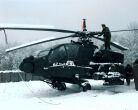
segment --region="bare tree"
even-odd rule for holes
[[[121,43],[125,46],[129,48],[130,49],[125,52],[125,63],[130,63],[134,62],[135,59],[138,58],[138,31],[128,31],[130,32],[126,32],[123,36],[120,37],[120,43]],[[131,23],[130,23],[128,27],[128,29],[138,29],[138,24],[135,22]]]

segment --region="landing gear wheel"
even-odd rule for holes
[[[88,90],[91,90],[91,85],[88,83],[86,83],[86,86]]]
[[[91,90],[91,85],[89,83],[85,83],[80,86],[82,87],[80,87],[83,92],[86,92],[87,90]]]
[[[42,80],[45,82],[51,87],[54,89],[56,89],[60,91],[62,91],[66,90],[66,84],[62,82],[53,80],[54,81],[48,80]]]
[[[52,87],[55,89],[60,90],[58,91],[62,91],[66,90],[66,86],[65,83],[57,81],[53,81],[52,83]]]
[[[65,91],[66,90],[66,86],[65,83],[59,83],[57,89],[60,91]]]

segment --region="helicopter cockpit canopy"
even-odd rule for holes
[[[50,50],[51,49],[47,49],[45,50],[39,51],[39,53],[37,53],[37,57],[40,57],[47,56]]]
[[[48,62],[51,63],[56,63],[57,62],[62,63],[66,63],[68,59],[69,60],[76,59],[77,57],[79,47],[77,45],[71,44],[63,44],[65,45],[60,45],[52,49],[51,50],[49,53],[48,58]]]

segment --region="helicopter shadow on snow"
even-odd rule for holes
[[[83,92],[85,93],[90,92],[88,93],[94,95],[98,96],[98,94],[101,95],[99,94],[104,94],[113,95],[121,93],[126,93],[126,92],[134,90],[134,85],[133,81],[130,85],[130,86],[125,85],[127,84],[123,85],[119,85],[105,86],[101,84],[99,85],[93,85],[91,90],[87,91],[87,92]],[[82,93],[82,92],[79,87],[78,85],[69,85],[65,91],[60,91],[50,88],[45,89],[41,90],[38,91],[33,93],[34,94],[28,94],[29,97],[31,97],[35,96],[41,98],[50,98],[59,97],[71,95]]]
[[[32,95],[34,95],[41,98],[49,98],[60,97],[74,94],[78,93],[82,92],[81,91],[78,85],[71,85],[66,87],[68,88],[64,91],[60,91],[50,88],[44,89],[40,91],[36,92],[34,92],[36,93]],[[29,96],[31,97],[31,93]]]
[[[115,95],[113,94],[125,93],[131,91],[135,91],[134,83],[133,80],[129,86],[128,87],[126,83],[123,85],[112,85],[108,86],[100,85],[94,86],[92,87],[92,91],[97,94],[103,93],[106,94]]]
[[[102,93],[107,94],[105,93],[110,94],[113,95],[111,94],[123,93],[122,89],[121,91],[120,88],[120,87],[116,85],[108,86],[101,85],[103,86],[99,85],[101,86],[94,86],[92,89],[92,90],[94,93],[98,93],[98,94]],[[122,85],[121,86],[122,88]],[[124,86],[124,85],[123,84],[123,86]]]

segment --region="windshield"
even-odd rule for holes
[[[65,62],[67,58],[67,56],[64,45],[60,45],[62,46],[59,46],[51,51],[49,55],[49,58],[48,59],[50,63],[57,63],[55,62],[65,63]]]
[[[68,59],[71,60],[72,59],[76,59],[77,57],[78,52],[79,48],[79,46],[77,45],[70,44],[65,46],[68,56]]]
[[[40,57],[47,56],[50,50],[49,48],[48,50],[44,50],[39,52],[37,55],[37,57]]]

